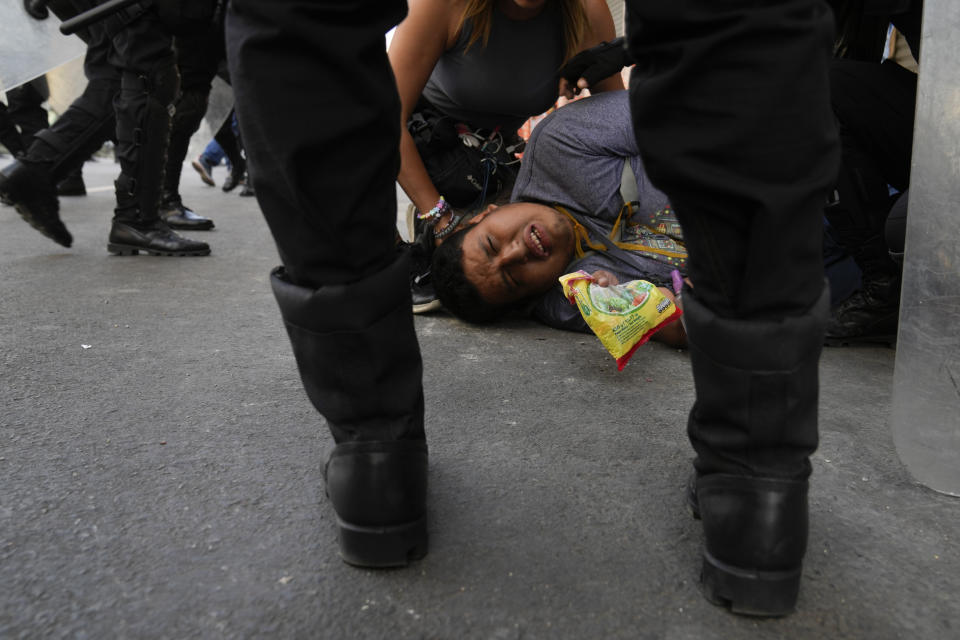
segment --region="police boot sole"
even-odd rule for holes
[[[426,515],[415,521],[399,525],[375,527],[354,525],[337,518],[340,552],[341,558],[348,564],[360,567],[379,568],[403,567],[414,561],[423,558],[427,552]]]
[[[700,579],[701,589],[707,600],[713,604],[729,608],[732,613],[742,615],[764,617],[778,617],[788,615],[795,610],[802,573],[801,568],[784,571],[770,571],[748,570],[726,564],[714,558],[704,549],[702,569]]]
[[[206,256],[210,254],[210,248],[206,247],[201,249],[187,250],[166,250],[149,248],[141,246],[129,245],[113,243],[108,243],[108,251],[112,254],[122,256],[133,256],[137,255],[141,252],[156,256],[175,256],[179,257],[196,256]]]

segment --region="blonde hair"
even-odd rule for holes
[[[580,51],[586,33],[589,28],[587,16],[581,0],[548,0],[552,2],[557,1],[561,4],[561,16],[565,48],[564,53],[564,63]],[[488,42],[492,23],[495,0],[467,0],[464,10],[457,27],[457,32],[461,33],[467,21],[472,21],[472,29],[465,51],[479,40],[484,48]]]

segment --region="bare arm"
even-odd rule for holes
[[[462,8],[462,3],[445,0],[410,0],[408,16],[397,28],[388,51],[388,56],[396,79],[401,105],[401,133],[400,148],[401,164],[398,181],[406,194],[420,211],[429,211],[437,202],[441,195],[431,181],[411,135],[408,131],[406,125],[439,58],[455,41],[456,34],[454,30]]]

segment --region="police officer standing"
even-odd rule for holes
[[[768,616],[788,614],[796,603],[807,539],[809,457],[818,445],[818,363],[830,301],[822,265],[822,220],[824,203],[838,171],[838,139],[829,102],[828,70],[833,34],[833,15],[822,0],[727,0],[691,0],[672,4],[628,0],[628,43],[637,65],[631,75],[631,103],[637,141],[651,180],[668,195],[684,228],[692,287],[683,291],[684,313],[696,394],[687,429],[696,456],[687,500],[703,522],[704,542],[701,582],[705,597],[738,613]]]
[[[271,281],[309,399],[326,420],[336,443],[325,470],[327,491],[337,516],[341,555],[348,564],[375,567],[402,565],[427,553],[426,508],[427,449],[423,423],[422,363],[412,320],[408,257],[395,246],[396,212],[395,182],[399,166],[400,102],[386,54],[384,34],[406,15],[404,0],[231,0],[226,27],[229,66],[241,131],[255,183],[256,195],[284,264],[271,273]]]

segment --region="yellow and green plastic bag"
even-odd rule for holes
[[[660,328],[681,316],[681,310],[652,283],[640,279],[607,287],[598,286],[591,275],[584,271],[578,271],[559,277],[565,296],[577,306],[586,323],[616,360],[618,370],[622,370],[638,347],[645,343]]]

